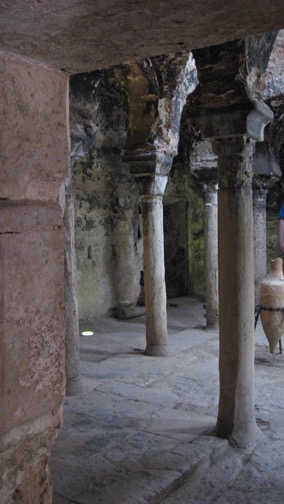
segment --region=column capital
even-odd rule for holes
[[[251,192],[252,176],[252,162],[255,146],[255,141],[250,139],[245,135],[241,136],[220,139],[213,141],[213,151],[219,156],[218,171],[218,182],[220,190],[233,190],[237,188],[247,189]]]
[[[205,205],[217,205],[218,203],[218,195],[217,197],[218,191],[218,184],[213,182],[207,182],[202,185],[203,193],[204,191],[205,201]]]
[[[153,148],[148,149],[137,149],[134,151],[124,151],[122,159],[128,166],[132,174],[133,174],[138,185],[140,196],[148,196],[152,197],[157,196],[163,196],[165,191],[168,179],[168,175],[170,171],[172,163],[172,156],[160,152]]]
[[[194,121],[199,128],[204,138],[211,140],[245,136],[256,141],[264,141],[264,127],[273,119],[274,115],[271,109],[263,102],[259,100],[254,100],[252,103],[251,109],[246,108],[242,108],[235,110],[218,110],[209,114],[205,114],[199,117],[195,117]]]
[[[256,199],[261,200],[266,199],[269,188],[264,186],[256,186],[254,187],[253,188],[253,197],[256,201]]]
[[[215,194],[218,190],[218,186],[217,181],[207,181],[202,184],[202,188],[205,193]]]
[[[262,210],[266,209],[266,201],[267,197],[268,189],[267,187],[253,187],[253,201],[254,215],[257,209],[258,210]]]
[[[272,174],[271,176],[257,175],[254,174],[253,177],[252,181],[252,185],[254,192],[258,192],[259,193],[262,191],[266,193],[267,193],[274,184],[278,181],[279,181],[280,177],[277,176]]]
[[[239,155],[244,149],[246,150],[251,149],[253,154],[255,147],[255,141],[249,138],[245,135],[228,136],[220,138],[212,139],[212,145],[213,151],[218,157],[222,156],[226,156]]]
[[[253,182],[252,180],[254,190],[261,189],[265,190],[267,192],[281,177],[281,170],[277,159],[271,146],[266,142],[257,142],[254,156],[253,161]]]

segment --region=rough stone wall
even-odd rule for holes
[[[119,67],[105,71],[75,76],[71,79],[71,123],[73,128],[79,124],[86,129],[91,128],[95,136],[94,145],[84,153],[82,158],[75,163],[73,171],[73,190],[75,197],[75,232],[77,267],[77,280],[79,317],[84,319],[105,313],[124,303],[136,303],[140,292],[141,248],[142,239],[139,233],[138,190],[135,181],[128,168],[121,160],[121,150],[125,141],[125,125],[124,104],[119,83],[122,70]]]
[[[1,99],[0,200],[0,379],[0,504],[52,504],[52,484],[48,466],[50,450],[62,421],[62,404],[65,392],[64,321],[64,245],[62,227],[62,210],[59,205],[59,190],[66,176],[68,156],[66,101],[67,77],[62,73],[1,53],[0,58],[1,69],[0,92]]]

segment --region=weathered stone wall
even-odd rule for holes
[[[170,98],[177,83],[174,78],[180,65],[186,65],[188,55],[164,56],[86,74],[71,77],[71,129],[78,140],[85,135],[85,149],[79,144],[72,153],[78,157],[73,169],[73,191],[75,196],[76,228],[77,281],[80,318],[88,318],[105,313],[123,303],[137,303],[140,287],[140,274],[143,269],[142,260],[143,251],[141,223],[138,212],[138,189],[130,170],[121,160],[121,149],[151,148],[154,144],[174,155],[177,148],[179,129],[175,122],[182,96],[175,96],[172,104]],[[178,155],[174,161],[165,196],[165,252],[167,295],[172,296],[204,292],[204,278],[203,199],[195,180],[190,173],[190,162],[185,145],[188,140],[186,131]],[[194,61],[188,59],[184,93],[192,91],[197,83]],[[182,136],[185,130],[182,126]]]
[[[142,241],[139,233],[138,190],[135,181],[128,168],[121,160],[121,150],[125,141],[125,125],[124,104],[119,83],[120,67],[106,71],[75,76],[71,80],[71,125],[80,124],[86,129],[91,126],[96,137],[94,146],[86,151],[84,156],[75,163],[73,171],[73,189],[75,197],[75,232],[77,267],[77,280],[79,317],[84,319],[105,313],[124,303],[136,303],[140,292],[141,248]]]
[[[81,135],[86,137],[86,149],[77,146],[73,155],[79,155],[73,169],[73,191],[75,196],[76,228],[77,281],[80,318],[88,318],[105,313],[123,303],[137,303],[140,287],[140,274],[143,269],[142,260],[142,233],[138,210],[138,189],[130,170],[121,160],[121,149],[159,148],[174,155],[177,149],[179,130],[176,120],[181,112],[178,108],[183,101],[183,96],[172,96],[179,83],[174,79],[182,65],[186,65],[184,88],[179,93],[192,91],[197,83],[194,62],[185,54],[176,56],[162,56],[87,74],[80,74],[71,78],[71,129],[79,140]],[[203,213],[203,203],[189,170],[188,160],[184,154],[177,156],[165,195],[166,267],[166,279],[168,295],[180,295],[203,290],[203,271],[202,260],[204,249],[202,241]],[[172,203],[177,204],[178,212],[173,210]],[[197,220],[196,205],[201,213]],[[91,147],[87,143],[95,138]]]
[[[0,198],[0,332],[0,499],[1,504],[23,503],[34,504],[52,504],[52,485],[48,467],[50,450],[62,421],[62,404],[65,392],[64,319],[64,245],[62,227],[62,210],[59,205],[59,190],[66,176],[68,156],[66,101],[67,77],[62,73],[1,53],[0,58],[1,69],[0,92],[1,99]]]

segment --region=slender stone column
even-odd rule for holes
[[[252,158],[255,142],[248,139],[246,135],[219,140],[213,142],[213,147],[218,157],[218,182],[219,186],[218,217],[219,241],[219,278],[220,319],[220,358],[219,362],[220,378],[220,396],[218,417],[216,429],[217,435],[221,437],[228,437],[233,445],[244,447],[254,443],[258,432],[255,419],[254,404],[254,286],[253,241],[252,194],[251,182],[252,178]]]
[[[164,249],[163,222],[163,197],[168,179],[168,175],[171,165],[171,157],[167,156],[163,156],[159,157],[158,153],[153,151],[125,155],[124,159],[128,164],[138,184],[142,216],[143,232],[144,287],[145,295],[146,321],[146,344],[145,355],[154,356],[168,356],[167,329],[166,289],[165,280]]]
[[[145,296],[146,318],[146,339],[147,343],[145,355],[160,356],[168,355],[167,334],[166,289],[165,282],[164,248],[163,223],[163,200],[161,195],[141,195],[140,200],[143,223],[143,237],[144,253],[143,257],[144,267],[144,282]]]
[[[254,277],[255,299],[255,306],[259,305],[259,294],[261,281],[266,277],[267,271],[267,260],[266,237],[266,202],[268,189],[253,187],[253,226],[254,248]]]
[[[260,93],[255,75],[260,75],[261,71],[252,57],[253,51],[249,51],[245,41],[238,41],[194,52],[200,85],[191,101],[191,121],[195,128],[200,128],[203,138],[213,140],[213,150],[218,156],[218,234],[220,355],[219,359],[220,387],[219,409],[216,430],[218,436],[228,438],[233,446],[247,447],[253,444],[260,432],[256,424],[254,408],[254,266],[253,239],[252,190],[252,158],[256,142],[264,142],[264,128],[273,118],[273,112],[260,98]],[[222,91],[216,84],[218,75],[226,84]],[[207,71],[210,64],[212,72]],[[236,101],[236,89],[239,96]]]
[[[205,270],[206,292],[206,326],[208,329],[217,328],[219,321],[219,306],[218,283],[218,201],[217,192],[218,188],[217,184],[204,184],[203,189],[205,194],[204,217],[205,258]]]
[[[76,277],[76,262],[75,249],[74,226],[74,199],[71,184],[71,171],[72,161],[69,161],[69,171],[65,186],[65,200],[64,221],[65,243],[65,308],[66,330],[65,342],[66,350],[66,376],[67,380],[66,387],[66,391],[67,395],[78,395],[82,390],[82,385],[80,377],[79,350],[79,334],[78,311]]]

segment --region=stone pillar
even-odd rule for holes
[[[145,153],[146,152],[124,156],[124,160],[128,163],[137,183],[138,183],[143,226],[143,253],[144,275],[145,306],[146,312],[146,343],[145,355],[154,356],[168,356],[167,329],[166,291],[165,278],[164,251],[163,220],[163,197],[168,179],[168,175],[171,164],[171,157],[165,156],[160,159],[155,152]]]
[[[205,193],[204,216],[204,228],[205,250],[205,271],[206,293],[206,328],[211,329],[218,328],[219,318],[219,306],[218,283],[218,198],[217,194],[218,188],[217,184],[203,184],[204,195]]]
[[[254,404],[254,284],[252,197],[252,159],[255,142],[245,135],[214,141],[213,147],[218,157],[218,179],[219,191],[218,206],[219,254],[220,346],[219,368],[220,372],[220,396],[218,417],[216,429],[217,435],[221,437],[228,437],[233,445],[244,447],[254,443],[258,432],[255,419]]]
[[[259,305],[259,298],[260,284],[267,274],[267,260],[266,237],[266,202],[268,189],[264,188],[254,187],[253,190],[253,226],[254,248],[254,284],[255,306]]]
[[[1,504],[21,503],[38,504],[52,504],[52,483],[48,465],[50,451],[62,422],[62,409],[65,393],[64,242],[62,210],[59,204],[59,191],[66,177],[68,158],[67,123],[67,78],[64,73],[0,52],[1,68],[0,89],[1,103],[0,196],[0,356],[0,472],[1,476],[0,495]]]
[[[66,391],[67,395],[76,395],[82,392],[82,385],[80,377],[79,342],[79,330],[76,273],[75,237],[74,236],[74,199],[72,191],[72,185],[71,180],[72,172],[71,168],[73,163],[72,159],[69,163],[69,172],[65,184],[65,200],[64,221],[65,243],[65,308],[66,330],[65,342],[66,350],[66,376],[67,380],[66,387]]]

